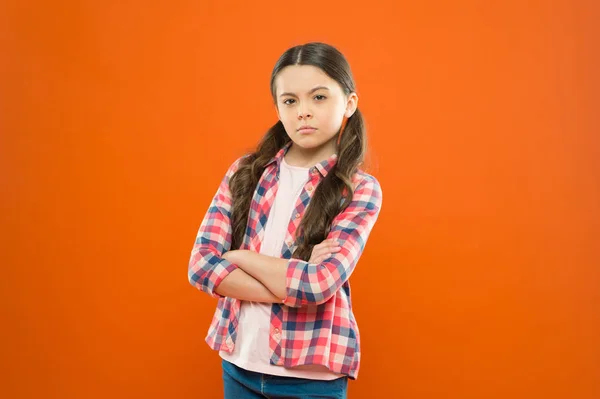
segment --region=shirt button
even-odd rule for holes
[[[292,241],[289,241],[286,243],[288,247],[291,247],[293,243]]]
[[[281,331],[277,328],[275,328],[274,331],[275,334],[279,334],[280,332]]]
[[[312,187],[308,187],[307,190],[308,191],[310,192],[314,189]]]
[[[299,219],[300,218],[300,214],[298,212],[295,216],[296,219]]]

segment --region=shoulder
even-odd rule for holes
[[[376,177],[358,168],[358,171],[354,174],[352,179],[355,191],[366,191],[364,190],[372,191],[375,195],[382,196],[382,191],[381,186],[379,182]]]
[[[359,169],[353,176],[352,180],[354,188],[352,203],[356,206],[367,208],[378,212],[381,208],[383,196],[381,186],[376,177]]]
[[[230,164],[226,173],[226,177],[229,178],[238,171],[240,167],[246,159],[250,157],[252,155],[250,154],[246,154],[241,156],[236,159]]]

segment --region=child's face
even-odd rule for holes
[[[320,147],[335,142],[344,117],[350,117],[355,111],[358,99],[355,93],[345,95],[340,85],[317,67],[306,65],[294,65],[283,68],[275,78],[277,110],[278,116],[291,140],[297,145],[307,149]],[[311,126],[313,130],[300,130],[304,126]]]

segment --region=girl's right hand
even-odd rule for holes
[[[319,263],[328,258],[334,253],[339,251],[341,248],[338,243],[335,239],[328,239],[314,246],[309,261],[309,263],[315,264]]]

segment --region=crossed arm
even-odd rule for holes
[[[382,199],[381,189],[378,182],[372,177],[364,180],[356,187],[351,204],[333,220],[327,239],[335,240],[342,249],[338,252],[319,263],[312,263],[299,259],[283,259],[264,255],[248,250],[231,250],[231,228],[230,217],[232,200],[227,181],[236,169],[238,161],[229,170],[222,182],[200,227],[190,259],[188,270],[188,279],[192,285],[214,297],[230,297],[244,300],[271,303],[281,303],[293,307],[321,304],[329,300],[351,275],[362,253],[372,228],[379,215]]]
[[[215,291],[220,295],[245,300],[269,303],[281,303],[286,295],[286,273],[288,260],[264,255],[248,250],[233,250],[222,255],[222,258],[239,267],[226,276],[217,287]]]

